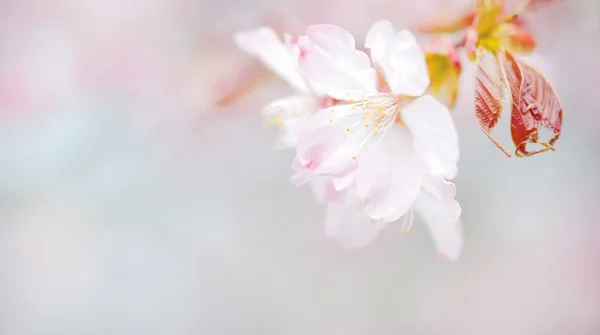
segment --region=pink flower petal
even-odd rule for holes
[[[299,71],[297,57],[299,51],[294,49],[292,46],[285,45],[271,28],[263,27],[257,29],[238,33],[234,36],[234,40],[238,47],[244,51],[258,58],[272,71],[278,75],[297,91],[305,93],[310,92]]]
[[[363,248],[372,242],[385,227],[386,223],[380,220],[376,221],[372,220],[356,207],[344,204],[330,204],[327,210],[325,222],[325,236],[332,238],[337,239],[342,247],[352,249]]]
[[[331,179],[327,177],[317,177],[313,178],[310,184],[314,195],[316,199],[319,203],[333,203],[342,201],[344,197],[345,192],[336,190]]]
[[[277,126],[280,130],[276,143],[277,148],[281,149],[294,147],[297,143],[304,126],[306,120],[316,112],[317,108],[316,101],[313,97],[307,96],[292,96],[276,100],[269,104],[263,111],[263,116],[267,124]]]
[[[344,105],[324,109],[318,112],[307,121],[302,135],[297,145],[297,158],[300,168],[294,169],[298,172],[306,170],[321,176],[335,177],[336,189],[343,189],[352,182],[351,174],[356,168],[356,156],[362,143],[368,134],[364,132],[353,137],[348,130],[362,118],[362,111],[355,111],[352,106]]]
[[[403,30],[396,32],[389,21],[378,21],[371,28],[366,37],[365,47],[370,49],[371,58],[378,68],[384,75],[390,88],[394,93],[412,96],[418,96],[422,95],[429,85],[429,76],[424,53],[413,35],[408,30]]]
[[[461,209],[460,204],[454,199],[455,193],[455,187],[453,183],[445,181],[442,177],[435,178],[431,177],[426,179],[423,190],[419,195],[415,203],[415,209],[429,229],[438,253],[450,261],[455,261],[459,258],[462,251],[463,242],[462,225],[460,221]]]
[[[407,212],[411,207],[420,191],[425,170],[419,158],[415,153],[410,135],[406,130],[397,125],[388,130],[381,141],[365,155],[358,159],[358,168],[355,183],[355,190],[358,197],[365,205],[364,210],[372,219],[383,219],[389,222],[395,221]]]
[[[415,100],[401,110],[402,119],[413,136],[415,149],[421,156],[428,168],[430,174],[434,176],[442,176],[448,179],[454,178],[458,171],[457,164],[459,157],[459,149],[458,136],[450,113],[446,107],[430,95],[425,95]]]
[[[363,52],[355,49],[355,41],[350,33],[334,25],[315,25],[307,27],[307,36],[311,44],[307,53],[298,62],[303,75],[309,80],[316,90],[339,100],[349,100],[351,91],[376,91],[376,72],[371,66],[370,58]]]

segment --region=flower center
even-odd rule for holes
[[[396,124],[404,126],[399,110],[403,105],[403,101],[400,96],[388,93],[374,93],[355,100],[350,101],[353,111],[358,114],[362,114],[355,123],[346,128],[344,135],[346,139],[350,137],[357,138],[363,138],[352,158],[356,160],[356,156],[362,150],[367,151],[377,145],[383,138],[388,129]]]
[[[377,135],[385,131],[396,122],[396,118],[400,115],[398,112],[401,106],[400,100],[395,96],[390,94],[386,94],[381,97],[375,99],[367,100],[358,103],[359,108],[364,112],[360,122],[364,124],[364,128],[370,129],[373,135]]]

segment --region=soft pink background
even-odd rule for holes
[[[465,250],[460,262],[452,264],[437,259],[426,229],[418,224],[408,238],[386,233],[370,249],[347,252],[322,235],[323,207],[315,203],[308,188],[294,188],[288,181],[293,153],[269,151],[273,130],[262,128],[259,110],[265,103],[290,91],[281,81],[258,87],[253,94],[227,108],[215,108],[215,84],[235,78],[246,57],[231,44],[232,32],[275,21],[296,35],[309,23],[336,23],[353,32],[360,41],[373,21],[386,17],[399,27],[440,15],[447,16],[471,5],[469,1],[305,0],[301,1],[83,0],[6,0],[0,2],[0,280],[0,334],[328,334],[426,334],[441,335],[600,334],[600,105],[599,101],[600,5],[597,0],[571,0],[528,17],[539,41],[538,52],[527,59],[550,78],[561,97],[565,109],[564,130],[556,152],[525,159],[506,159],[478,129],[472,108],[473,65],[465,66],[460,101],[453,114],[460,134],[462,156],[457,184],[465,228]],[[508,140],[509,128],[505,121],[496,132],[501,140]]]

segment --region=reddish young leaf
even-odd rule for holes
[[[523,94],[524,78],[522,68],[510,52],[505,51],[505,61],[503,64],[503,69],[506,75],[507,84],[508,84],[512,102],[511,111],[511,133],[513,141],[517,148],[515,153],[519,156],[520,149],[528,143],[538,141],[533,138],[537,132],[538,122],[529,112],[524,110],[524,98]]]
[[[531,94],[534,99],[532,106],[532,111],[541,116],[541,125],[552,131],[556,135],[549,141],[549,145],[553,145],[559,137],[562,128],[563,108],[558,96],[547,79],[535,69],[528,64],[524,64],[523,69],[525,77],[525,81],[528,83]]]
[[[504,99],[505,85],[498,57],[489,51],[481,49],[478,57],[475,81],[475,107],[477,119],[480,126],[484,132],[500,150],[502,150],[507,157],[511,157],[510,153],[491,135],[491,131],[495,126],[500,118],[502,112]]]
[[[516,148],[515,154],[520,157],[529,156],[555,149],[553,145],[559,137],[562,124],[562,107],[556,94],[546,79],[534,69],[526,65],[522,65],[510,52],[506,51],[504,69],[511,94],[512,100],[511,123],[511,135]],[[539,141],[539,126],[545,127],[554,132],[554,137],[547,142]],[[542,148],[532,151],[528,151],[527,147],[529,143],[541,145]]]

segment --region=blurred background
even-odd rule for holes
[[[330,0],[256,0],[0,0],[0,334],[22,335],[45,334],[304,334],[319,335],[424,334],[441,335],[600,334],[600,103],[598,99],[600,72],[600,3],[596,0],[570,0],[527,16],[540,46],[527,60],[546,74],[561,97],[565,111],[563,132],[556,151],[524,159],[506,159],[479,130],[472,107],[474,66],[465,62],[459,102],[453,114],[461,139],[460,173],[456,182],[463,211],[465,242],[463,257],[455,264],[438,259],[425,226],[416,225],[408,238],[387,232],[366,250],[346,251],[322,234],[324,208],[314,201],[309,188],[296,188],[289,183],[293,153],[270,150],[275,130],[263,128],[259,113],[264,104],[291,91],[282,81],[269,81],[225,107],[214,104],[250,60],[232,42],[233,32],[269,24],[299,35],[307,24],[335,23],[354,33],[360,42],[375,19],[389,19],[398,27],[418,24],[434,18],[450,18],[474,6],[471,0]],[[506,122],[495,131],[506,142],[510,132]]]

